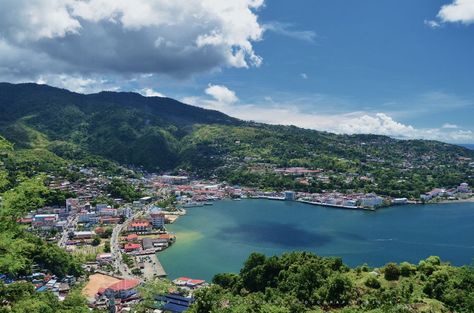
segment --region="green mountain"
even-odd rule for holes
[[[397,140],[385,136],[367,135],[339,135],[287,126],[276,126],[242,121],[218,112],[187,105],[169,98],[145,97],[135,93],[107,92],[85,95],[43,85],[0,83],[0,134],[13,144],[17,151],[36,149],[44,154],[51,153],[65,160],[75,160],[93,156],[127,165],[141,166],[152,171],[182,169],[206,176],[216,176],[234,183],[264,187],[287,188],[315,191],[326,189],[374,191],[395,196],[414,196],[431,188],[442,186],[454,186],[463,181],[474,183],[472,170],[465,158],[474,158],[474,151],[458,146],[434,141],[414,140]],[[315,178],[305,182],[275,173],[274,167],[302,166],[321,169],[324,179]]]

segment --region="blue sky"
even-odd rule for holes
[[[180,1],[170,5],[161,0],[119,5],[111,1],[102,1],[102,7],[94,7],[94,0],[88,5],[72,5],[58,0],[55,5],[47,4],[34,9],[50,15],[56,24],[29,25],[16,19],[0,23],[0,55],[21,51],[27,60],[29,52],[40,53],[45,59],[31,64],[28,70],[0,70],[0,79],[10,81],[33,81],[50,84],[82,92],[93,92],[104,89],[137,91],[147,95],[165,95],[191,104],[219,110],[241,118],[279,124],[288,124],[340,133],[378,133],[400,138],[424,138],[461,143],[474,143],[474,0],[415,1],[409,0],[375,0],[353,1],[331,0],[305,0],[283,1],[237,0],[224,4],[216,0]],[[29,6],[27,0],[7,1],[10,13],[23,11]],[[30,34],[32,29],[42,34],[39,38]],[[190,2],[200,6],[194,13]],[[100,10],[108,2],[110,6]]]

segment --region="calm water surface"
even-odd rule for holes
[[[311,251],[319,255],[342,257],[344,262],[351,266],[367,263],[373,266],[379,266],[391,261],[401,262],[406,260],[414,263],[431,255],[439,255],[443,259],[457,265],[470,264],[474,257],[474,203],[398,206],[371,212],[328,208],[292,202],[261,200],[251,200],[235,201],[226,200],[218,202],[211,206],[188,208],[186,216],[167,228],[178,236],[175,245],[158,255],[170,278],[185,276],[210,280],[214,274],[221,272],[238,272],[244,262],[250,253],[255,251],[270,255],[280,254],[287,251],[300,250]]]

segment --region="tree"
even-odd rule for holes
[[[100,236],[95,236],[92,241],[91,244],[92,246],[96,246],[100,245],[101,241],[101,240]]]
[[[364,284],[368,287],[370,288],[377,289],[381,287],[381,285],[377,278],[371,275],[371,276],[368,277]]]
[[[110,242],[108,241],[106,241],[104,245],[104,252],[106,253],[110,253],[111,251]]]
[[[400,275],[400,269],[396,263],[388,263],[384,268],[384,278],[389,281],[398,280]]]

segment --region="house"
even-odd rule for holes
[[[457,188],[458,192],[463,193],[468,193],[470,192],[469,185],[466,183],[461,183]]]
[[[134,221],[129,225],[128,230],[130,232],[146,232],[151,231],[152,227],[152,226],[149,221],[144,220],[142,221]]]
[[[124,247],[125,252],[133,252],[140,251],[142,247],[140,244],[136,243],[126,243]]]
[[[135,289],[139,286],[140,282],[138,279],[130,279],[128,280],[122,280],[113,284],[107,288],[106,287],[105,294],[106,294],[115,298],[124,299],[130,298],[136,294],[137,294],[137,289]]]
[[[168,295],[160,296],[155,296],[155,300],[159,303],[161,308],[166,312],[179,313],[186,311],[189,307],[194,301],[194,299],[192,298],[187,298],[177,294],[166,294]]]
[[[74,238],[77,239],[91,239],[96,235],[94,231],[75,231],[74,234]]]
[[[113,260],[113,255],[110,253],[102,253],[97,255],[96,260],[99,264],[107,264],[112,262]]]
[[[37,228],[46,229],[52,229],[58,220],[58,214],[36,214],[33,219],[32,224],[33,227]]]
[[[205,280],[193,279],[186,277],[180,277],[172,281],[177,286],[182,287],[186,287],[194,289],[199,287],[205,284]]]
[[[131,242],[137,242],[139,238],[137,234],[132,234],[134,233],[127,235],[126,240],[126,241]]]

